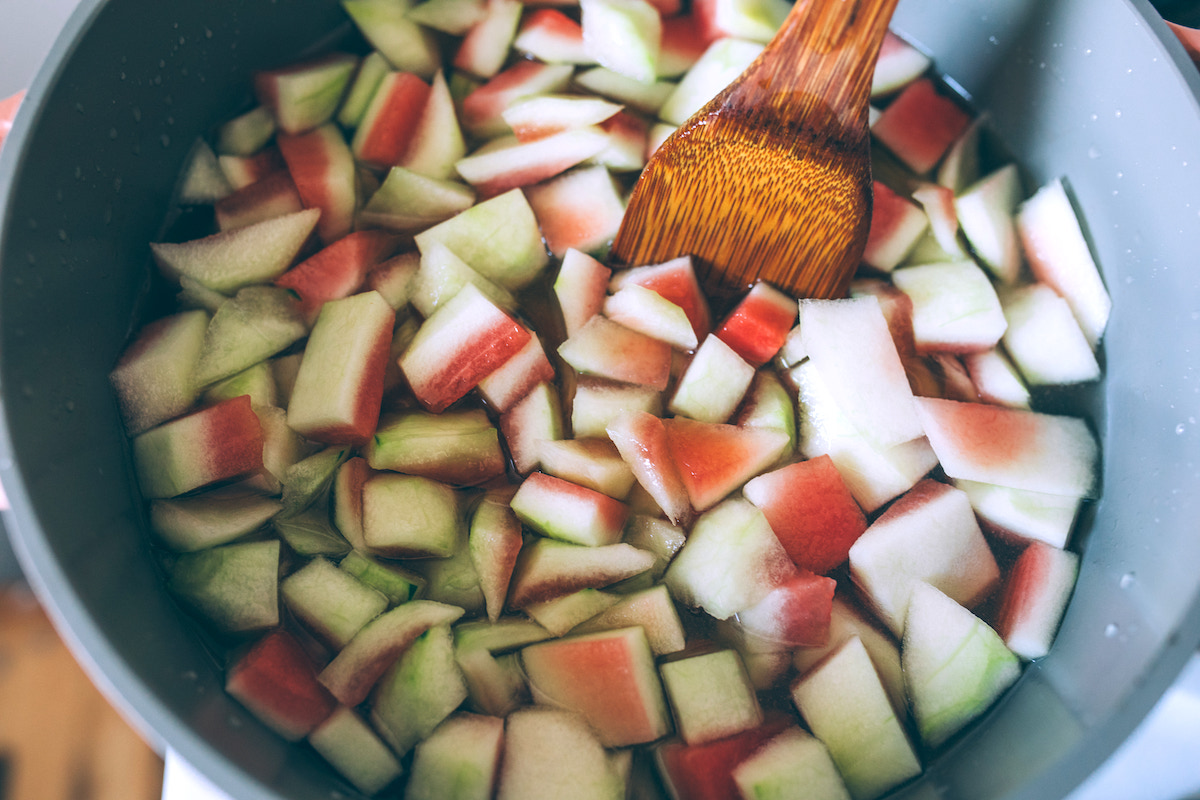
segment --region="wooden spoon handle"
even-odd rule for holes
[[[831,113],[848,129],[865,128],[867,105],[874,68],[883,39],[898,0],[797,0],[777,34],[747,71],[743,79],[730,86],[724,103],[729,110],[748,119],[765,120],[795,120],[798,111],[802,116],[815,107]]]

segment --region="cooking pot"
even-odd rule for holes
[[[197,134],[249,106],[248,74],[337,42],[350,33],[338,4],[329,0],[83,0],[32,86],[0,159],[0,475],[12,503],[5,520],[28,578],[94,679],[155,744],[171,747],[233,796],[241,798],[326,798],[356,794],[305,748],[284,744],[223,693],[219,664],[166,593],[149,552],[145,515],[107,375],[138,319],[151,268],[147,244],[163,232],[176,177]],[[902,0],[893,27],[929,52],[991,122],[992,129],[1023,166],[1027,190],[1059,175],[1066,177],[1115,305],[1102,352],[1106,376],[1101,386],[1056,398],[1089,418],[1103,442],[1103,496],[1085,511],[1075,541],[1084,555],[1077,588],[1051,655],[1033,665],[994,709],[898,796],[918,798],[1062,798],[1114,750],[1172,681],[1200,640],[1200,270],[1200,78],[1151,6],[1140,0]]]

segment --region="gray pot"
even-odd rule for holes
[[[236,798],[324,798],[355,794],[303,749],[283,744],[222,693],[219,665],[189,629],[156,575],[147,547],[144,517],[107,376],[132,326],[150,267],[146,244],[160,234],[175,177],[197,132],[246,106],[248,71],[286,61],[327,39],[342,17],[332,0],[84,0],[34,84],[0,161],[0,477],[12,500],[9,525],[24,569],[92,675],[156,742],[168,744]],[[1080,208],[1115,304],[1104,350],[1107,376],[1101,390],[1070,399],[1092,419],[1104,445],[1104,495],[1085,517],[1079,537],[1085,555],[1078,587],[1052,655],[1032,667],[993,712],[901,795],[934,798],[1062,797],[1100,763],[1144,716],[1200,641],[1200,507],[1200,273],[1193,262],[1200,249],[1200,78],[1145,0],[902,0],[894,25],[929,50],[994,122],[994,128],[1027,169],[1028,188],[1065,174]]]

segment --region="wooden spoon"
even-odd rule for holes
[[[760,277],[796,296],[829,298],[842,295],[861,259],[870,222],[872,191],[867,118],[870,86],[877,57],[897,0],[797,0],[778,33],[742,76],[695,114],[657,150],[636,184],[614,244],[613,257],[629,266],[658,263],[682,255],[693,255],[699,275],[710,290],[744,289]]]

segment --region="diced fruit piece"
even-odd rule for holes
[[[239,633],[268,629],[278,624],[279,618],[277,598],[280,544],[276,539],[256,542],[224,545],[181,555],[168,569],[168,588],[223,633]]]
[[[727,737],[756,727],[763,722],[763,713],[738,653],[733,650],[724,649],[670,660],[660,666],[663,685],[667,693],[678,732],[687,745],[696,745]]]
[[[110,375],[127,433],[133,437],[188,410],[196,398],[196,387],[192,379],[192,371],[200,353],[209,318],[203,309],[181,312],[157,320],[145,326],[125,349]]]
[[[857,637],[852,637],[814,669],[794,683],[791,690],[793,700],[814,735],[826,746],[850,793],[857,800],[870,800],[920,773],[921,767],[901,721],[897,717],[865,648]]]
[[[420,258],[420,266],[411,284],[409,301],[422,316],[427,318],[456,295],[464,285],[472,284],[491,300],[502,308],[510,310],[516,307],[516,300],[509,291],[498,286],[474,270],[440,241],[427,242]]]
[[[974,252],[996,279],[1005,284],[1013,284],[1019,276],[1023,262],[1021,249],[1014,222],[1014,213],[1021,198],[1022,191],[1016,165],[1011,163],[975,182],[956,198],[955,205],[960,225]]]
[[[770,41],[783,22],[789,8],[787,4],[778,0],[700,0],[695,3],[693,11],[706,35],[711,40],[729,37],[737,37],[763,43]]]
[[[188,276],[210,290],[230,295],[245,286],[272,281],[288,269],[315,227],[321,214],[318,209],[309,209],[233,230],[182,243],[152,243],[150,247],[158,266],[169,276]]]
[[[653,655],[659,656],[682,651],[686,645],[685,634],[680,617],[666,586],[661,583],[652,587],[617,598],[605,608],[593,615],[576,628],[576,633],[585,633],[639,626],[645,633]]]
[[[1005,348],[1027,383],[1037,386],[1085,383],[1099,379],[1101,371],[1092,349],[1065,300],[1045,283],[1031,283],[1005,292],[1001,300],[1008,325],[1003,340]]]
[[[647,161],[646,150],[650,129],[650,123],[642,117],[628,111],[620,111],[598,125],[608,138],[608,146],[589,160],[589,164],[606,167],[612,173],[636,173],[643,169]]]
[[[744,360],[757,368],[774,358],[796,321],[797,310],[795,301],[767,283],[757,282],[715,331],[715,335],[731,348]]]
[[[259,493],[233,487],[180,498],[152,500],[150,504],[149,515],[151,528],[163,543],[177,552],[187,552],[230,543],[260,528],[282,508],[277,499]]]
[[[603,305],[603,312],[606,317],[633,330],[663,341],[678,349],[693,350],[697,347],[697,339],[685,312],[677,305],[650,289],[636,284],[630,284],[607,297]]]
[[[478,138],[491,138],[511,131],[501,117],[504,109],[517,100],[525,97],[562,91],[569,83],[573,70],[569,64],[545,64],[530,60],[520,60],[473,91],[462,100],[461,120],[464,128]]]
[[[324,557],[337,558],[343,556],[351,550],[352,546],[333,526],[325,508],[310,507],[299,512],[279,515],[274,521],[273,527],[275,532],[292,551],[302,558]]]
[[[571,64],[586,64],[595,63],[594,57],[587,53],[584,46],[583,33],[580,23],[556,9],[543,8],[535,10],[524,18],[513,44],[514,49],[546,63]]]
[[[407,147],[397,163],[410,171],[436,179],[449,179],[455,176],[454,163],[466,154],[466,146],[446,79],[442,71],[438,71],[433,78],[428,96],[414,124]]]
[[[277,144],[305,207],[319,209],[321,213],[316,227],[318,235],[328,245],[351,230],[357,201],[356,173],[353,154],[336,125],[328,123],[306,133],[294,135],[279,135]]]
[[[882,621],[898,636],[902,633],[910,595],[918,582],[928,582],[968,608],[975,606],[999,585],[999,569],[992,553],[980,530],[966,494],[946,484],[926,479],[908,492],[875,521],[850,549],[850,569],[853,580],[867,595]]]
[[[371,701],[371,720],[384,739],[396,753],[404,755],[420,741],[430,735],[467,697],[467,687],[455,659],[454,640],[449,624],[439,624],[420,634],[400,656],[393,667],[381,678]]]
[[[901,651],[906,687],[917,727],[923,740],[931,747],[937,747],[973,719],[983,713],[1020,675],[1020,663],[998,635],[981,620],[943,593],[928,584],[920,583],[913,590],[907,614]]]
[[[529,142],[521,142],[515,137],[503,137],[492,141],[487,146],[457,161],[455,167],[459,174],[483,196],[492,197],[513,189],[538,183],[558,175],[599,153],[609,143],[606,135],[598,128],[588,127],[568,130]]]
[[[1041,542],[1033,542],[1026,547],[1014,564],[1006,580],[995,630],[1015,654],[1026,660],[1033,660],[1044,656],[1048,653],[1074,587],[1079,567],[1079,557],[1074,553],[1057,548]]]
[[[142,433],[132,441],[134,463],[142,493],[148,498],[169,498],[221,481],[247,475],[262,468],[262,427],[253,410],[248,396],[242,396],[195,411]]]
[[[999,348],[993,348],[988,350],[964,355],[963,361],[981,401],[1014,408],[1030,409],[1031,401],[1030,392],[1019,373],[1004,350]]]
[[[465,409],[440,414],[412,411],[384,417],[367,448],[365,456],[373,469],[388,470],[421,476],[456,485],[479,485],[504,473],[505,459],[500,444],[498,431],[482,409]]]
[[[500,428],[506,443],[516,471],[522,475],[527,475],[537,469],[540,459],[540,448],[543,443],[564,438],[564,425],[561,404],[557,391],[548,383],[540,383],[510,409],[501,415]]]
[[[1035,279],[1049,286],[1065,299],[1089,343],[1095,347],[1103,335],[1112,304],[1080,226],[1080,221],[1066,192],[1062,179],[1055,179],[1042,186],[1033,196],[1020,205],[1017,211],[1016,224],[1023,250]]]
[[[795,401],[774,371],[761,370],[756,373],[755,378],[740,409],[733,419],[734,424],[747,428],[771,430],[784,434],[788,443],[782,458],[788,458],[794,450],[797,434]]]
[[[873,135],[919,176],[931,171],[942,158],[946,151],[970,124],[971,118],[954,100],[940,93],[930,78],[920,78],[911,83],[888,105],[872,128]]]
[[[919,205],[898,194],[877,179],[873,184],[873,211],[863,261],[878,270],[890,272],[907,258],[929,227],[929,218]]]
[[[386,299],[393,308],[399,311],[408,305],[414,276],[419,268],[420,256],[415,252],[404,252],[377,265],[367,274],[364,284],[365,288],[377,291]]]
[[[271,111],[281,132],[288,134],[300,134],[324,124],[333,116],[359,61],[356,57],[347,53],[333,53],[315,59],[298,63],[279,69],[259,72],[254,77],[254,90],[259,103]]]
[[[748,391],[755,374],[755,368],[739,356],[737,352],[715,334],[709,334],[695,352],[678,382],[667,408],[674,414],[705,423],[722,423],[729,419]]]
[[[509,600],[510,608],[521,609],[531,603],[541,602],[587,588],[601,588],[642,573],[654,566],[655,558],[653,554],[622,543],[597,547],[588,547],[544,538],[540,538],[523,546],[512,577]]]
[[[281,629],[266,634],[236,660],[227,672],[225,688],[227,692],[240,702],[267,726],[289,741],[298,741],[307,735],[334,712],[337,706],[336,701],[318,681],[315,666],[301,645],[291,633]]]
[[[666,343],[637,332],[597,314],[558,348],[558,353],[567,364],[580,373],[648,387],[660,391],[666,388],[670,373],[671,347]]]
[[[843,414],[840,404],[809,360],[790,370],[789,376],[798,392],[800,414],[799,449],[808,459],[829,454],[857,502],[869,514],[887,502],[907,490],[937,465],[938,460],[928,441],[923,437],[888,448],[875,447]]]
[[[812,735],[797,726],[788,729],[772,739],[735,768],[732,775],[743,800],[800,800],[807,797],[818,797],[827,800],[850,800],[850,795],[826,747]]]
[[[789,556],[798,567],[820,574],[825,574],[846,560],[850,547],[867,528],[866,519],[830,456],[821,455],[806,461],[793,463],[776,470],[759,475],[748,482],[743,489],[746,498],[761,510]]]
[[[717,619],[725,619],[758,603],[772,590],[793,576],[795,568],[759,510],[744,500],[730,499],[701,515],[694,525],[686,543],[669,566],[663,578],[673,596],[689,606],[702,608]]]
[[[538,449],[540,469],[548,474],[594,490],[619,500],[626,496],[636,480],[629,466],[621,457],[619,452],[610,440],[597,438],[576,438],[574,439],[550,440],[541,442]]]
[[[202,139],[197,139],[189,155],[181,174],[179,186],[177,190],[179,202],[185,204],[208,204],[228,196],[233,190],[218,161],[217,156],[210,145]]]
[[[482,0],[424,0],[410,7],[407,13],[409,19],[422,25],[455,36],[465,35],[472,27],[486,16],[486,3]]]
[[[498,196],[477,204],[457,215],[417,235],[416,244],[423,252],[431,241],[440,241],[483,276],[507,289],[514,290],[524,287],[536,279],[548,262],[541,235],[533,212],[521,191],[514,189]]]
[[[497,653],[518,649],[551,638],[551,634],[536,622],[516,616],[506,616],[495,622],[480,620],[472,620],[455,626],[456,646],[460,654],[475,650]]]
[[[502,117],[520,143],[527,143],[570,130],[599,125],[622,109],[620,105],[586,95],[552,94],[519,99],[502,111]]]
[[[607,426],[607,434],[631,469],[639,484],[644,488],[673,523],[680,525],[690,521],[693,514],[689,495],[671,450],[663,420],[646,411],[629,411],[618,416]]]
[[[317,557],[284,578],[280,584],[282,598],[299,620],[334,647],[340,649],[369,621],[384,611],[389,601],[384,595],[360,582],[349,573],[340,569],[325,558]]]
[[[933,183],[923,183],[911,192],[913,199],[920,203],[929,219],[930,227],[929,233],[947,260],[956,260],[965,258],[966,254],[958,239],[959,224],[954,192],[949,188]]]
[[[607,427],[624,413],[643,412],[657,417],[662,411],[662,395],[653,388],[584,376],[577,379],[571,410],[571,427],[576,438],[599,437],[608,437]]]
[[[523,610],[554,636],[561,636],[587,620],[592,618],[618,601],[619,595],[588,588],[539,603],[530,604]]]
[[[325,303],[309,338],[288,407],[288,425],[311,440],[327,442],[366,443],[376,429],[382,397],[384,373],[389,352],[395,313],[381,295],[372,291]]]
[[[738,613],[737,620],[743,632],[759,641],[783,649],[825,644],[828,639],[836,581],[804,570],[774,589],[755,605]]]
[[[636,284],[651,289],[682,308],[691,322],[698,341],[703,340],[711,330],[711,316],[707,300],[701,288],[690,257],[684,256],[660,264],[643,266],[621,271],[613,275],[609,289],[615,293],[628,284]]]
[[[376,90],[385,76],[393,70],[390,65],[379,50],[373,50],[362,59],[338,110],[336,118],[337,122],[346,129],[353,129],[358,125]]]
[[[767,429],[743,428],[731,425],[700,422],[681,417],[663,420],[668,447],[687,492],[692,508],[699,512],[707,510],[752,478],[779,460],[787,444],[786,436],[780,432]]]
[[[977,403],[967,403],[930,398],[917,398],[917,407],[930,440],[947,476],[1031,491],[1074,497],[1093,497],[1097,487],[1098,445],[1086,422],[1078,418],[1005,408]]]
[[[417,745],[405,794],[405,800],[488,800],[492,798],[504,745],[504,722],[501,718],[462,712],[449,717],[422,742]]]
[[[579,800],[618,800],[625,796],[625,784],[615,770],[605,749],[587,722],[577,714],[556,709],[532,707],[516,711],[507,718],[502,761],[496,796],[498,800],[528,800],[532,798],[570,797]]]
[[[925,73],[932,63],[931,58],[893,32],[888,30],[881,45],[872,79],[871,96],[877,97],[891,93],[907,85]]]
[[[652,573],[655,580],[661,577],[667,566],[681,548],[686,540],[686,533],[684,529],[664,519],[643,514],[639,514],[633,517],[627,529],[625,541],[634,546],[654,553],[658,559]]]
[[[658,111],[659,117],[664,121],[674,125],[681,125],[742,73],[763,50],[763,44],[740,38],[724,37],[715,40],[682,78]]]
[[[341,706],[309,734],[308,740],[312,747],[344,777],[365,794],[374,795],[402,776],[403,768],[394,755],[364,720],[352,709]]]
[[[1039,541],[1058,548],[1066,547],[1081,505],[1081,498],[1011,488],[955,478],[953,485],[966,492],[977,515],[985,529],[1006,539],[1025,543]]]
[[[776,735],[794,725],[792,718],[783,714],[769,715],[762,725],[732,736],[699,745],[688,745],[675,737],[660,745],[654,750],[659,771],[672,796],[697,800],[726,800],[739,796],[733,777],[735,768]]]
[[[342,0],[342,6],[366,39],[375,50],[379,51],[396,70],[412,72],[423,77],[431,77],[438,68],[441,61],[440,48],[434,32],[408,18],[408,13],[413,4],[407,0]]]
[[[496,656],[481,648],[467,650],[459,649],[457,656],[458,662],[468,686],[469,695],[468,708],[479,713],[502,717],[506,716],[528,702],[529,696],[528,687],[516,653],[512,653]]]
[[[488,617],[495,623],[503,609],[511,579],[523,542],[521,525],[509,504],[510,498],[506,491],[486,494],[472,514],[469,531],[469,548],[470,556],[480,579],[480,587],[484,595]]]
[[[511,45],[515,37],[523,8],[523,4],[514,0],[487,0],[483,18],[473,26],[463,39],[453,61],[456,68],[481,78],[494,77],[503,67]]]
[[[848,420],[877,447],[891,447],[921,436],[922,426],[913,406],[912,392],[877,298],[866,296],[847,300],[800,300],[800,320],[802,343],[810,361],[841,406]]]
[[[315,318],[324,302],[348,297],[361,287],[368,272],[375,266],[391,255],[397,245],[397,238],[384,231],[366,230],[350,233],[297,265],[275,280],[274,285],[290,289],[300,298],[302,312]]]
[[[424,584],[420,577],[393,564],[376,560],[356,550],[347,554],[339,564],[339,568],[351,574],[361,582],[383,594],[388,600],[390,605],[397,605],[413,599],[422,589]]]
[[[852,637],[858,637],[868,653],[896,713],[902,717],[907,716],[907,698],[904,685],[898,642],[879,626],[878,619],[854,602],[835,594],[831,610],[829,639],[824,646],[797,648],[792,658],[793,664],[800,675],[804,675]]]
[[[319,680],[342,704],[355,706],[362,702],[379,679],[404,651],[424,632],[436,626],[453,623],[463,614],[463,609],[427,600],[412,600],[378,616],[364,627],[319,674]]]
[[[218,161],[230,184],[236,190],[248,186],[278,172],[286,172],[286,167],[277,148],[269,146],[252,155],[243,157],[227,155],[218,155]]]
[[[423,229],[446,220],[470,208],[476,199],[472,189],[457,181],[428,176],[399,166],[391,168],[380,186],[371,196],[358,215],[359,224],[376,226],[392,231],[405,233]]]
[[[573,636],[530,645],[522,650],[521,657],[535,700],[578,713],[592,726],[604,746],[615,747],[654,741],[670,731],[670,719],[654,659],[644,632],[638,626],[613,631]]]
[[[332,482],[337,471],[348,457],[349,449],[342,446],[333,445],[305,457],[289,466],[281,479],[282,489],[283,516],[290,516],[313,506],[317,499],[324,496]]]
[[[477,388],[484,399],[491,407],[502,414],[512,408],[540,384],[553,382],[557,373],[547,357],[540,338],[531,329],[529,343],[505,363],[480,381]]]
[[[701,21],[695,13],[678,13],[669,16],[663,13],[658,69],[659,77],[677,77],[687,72],[704,53],[711,41]]]
[[[668,81],[642,82],[603,67],[595,67],[576,75],[574,82],[577,88],[622,104],[628,108],[650,115],[656,114],[675,89],[675,84]]]
[[[629,509],[622,503],[597,491],[536,471],[522,482],[511,502],[512,510],[522,522],[541,535],[581,545],[596,546],[613,544],[620,541]]]
[[[388,473],[377,473],[369,478],[363,485],[363,523],[364,541],[371,552],[390,557],[446,557],[454,554],[461,522],[457,496],[453,489],[445,484],[419,476]]]
[[[999,299],[987,275],[971,260],[905,267],[892,273],[893,283],[913,300],[913,337],[918,352],[949,352],[953,353],[976,352],[993,347],[1005,332],[1007,324]]]
[[[196,386],[204,387],[237,374],[277,354],[305,336],[308,331],[298,303],[287,290],[268,286],[249,286],[238,291],[237,295],[223,302],[211,319],[205,332],[203,344],[192,376]]]
[[[406,153],[430,94],[430,86],[417,75],[406,72],[391,72],[383,78],[355,132],[350,146],[358,162],[377,168],[385,168],[398,165]]]
[[[601,310],[612,271],[594,258],[575,248],[569,248],[563,254],[559,272],[554,281],[554,292],[559,304],[565,325],[565,332],[568,337],[573,335]]]
[[[599,253],[605,251],[614,238],[625,208],[621,190],[605,166],[584,166],[524,189],[527,199],[537,218],[551,253],[561,258],[572,249],[590,253]]]
[[[661,31],[661,18],[656,8],[644,0],[581,0],[581,22],[585,52],[606,69],[644,83],[651,83],[656,79]]]
[[[238,190],[213,204],[215,220],[219,231],[228,231],[301,211],[305,206],[289,173],[285,170],[280,170]]]
[[[431,412],[440,412],[474,388],[480,380],[504,363],[528,343],[531,334],[472,285],[467,285],[423,324],[400,360],[400,367],[415,396]]]

